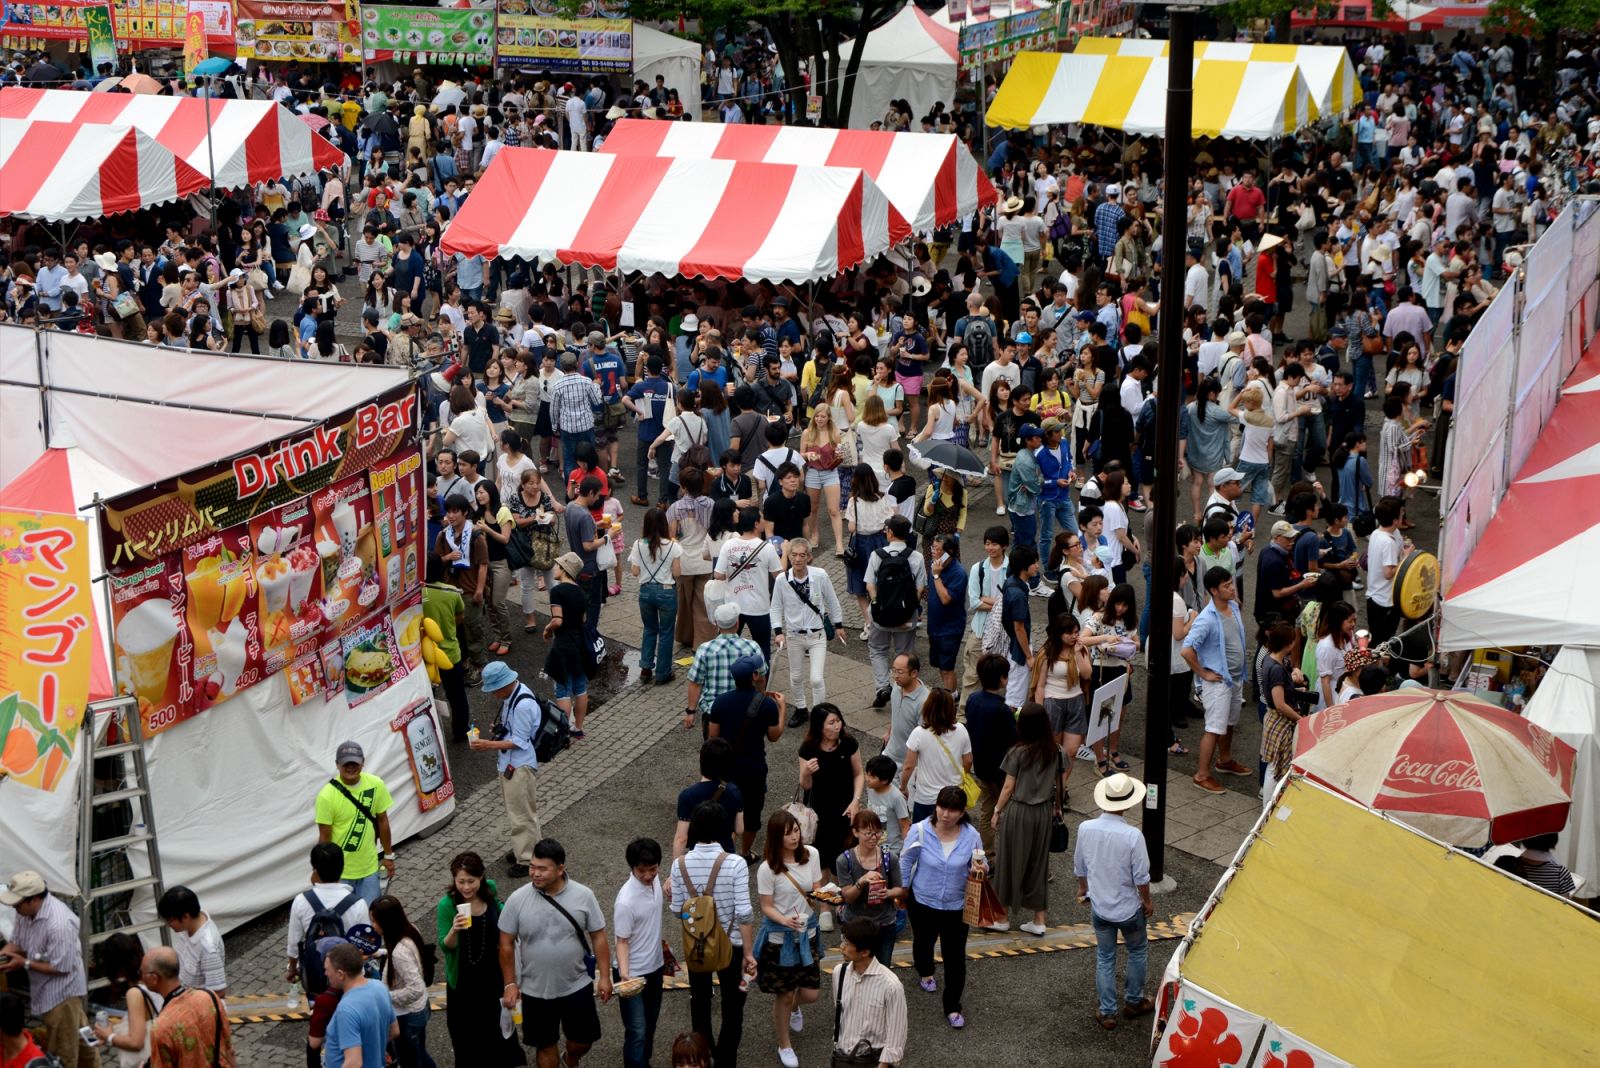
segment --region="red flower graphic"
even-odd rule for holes
[[[1216,1008],[1205,1008],[1198,1018],[1190,1014],[1195,1007],[1194,1000],[1184,1000],[1182,1012],[1168,1036],[1167,1045],[1173,1055],[1161,1062],[1161,1068],[1225,1068],[1239,1064],[1244,1052],[1241,1040],[1231,1032],[1231,1021],[1225,1012]]]

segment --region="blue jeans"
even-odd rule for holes
[[[426,1030],[430,1013],[427,1006],[417,1012],[398,1016],[399,1033],[396,1045],[400,1065],[404,1068],[437,1068],[426,1047]]]
[[[1012,545],[1034,544],[1037,542],[1037,514],[1022,514],[1008,510],[1008,516],[1012,530],[1013,538]]]
[[[1117,934],[1121,931],[1128,955],[1124,991],[1125,1003],[1136,1006],[1143,998],[1147,966],[1147,940],[1146,919],[1142,910],[1136,910],[1133,916],[1121,922],[1107,921],[1091,910],[1091,919],[1096,938],[1096,988],[1100,1014],[1112,1015],[1117,1011],[1115,973]]]
[[[674,630],[677,612],[676,588],[655,582],[643,582],[639,588],[639,600],[643,631],[639,660],[640,668],[653,670],[656,678],[663,678],[671,673]]]
[[[563,482],[569,479],[576,466],[576,449],[581,442],[588,442],[592,447],[595,443],[594,429],[590,429],[578,432],[560,431],[563,472]]]
[[[1078,534],[1079,530],[1074,509],[1070,497],[1063,500],[1051,500],[1039,499],[1037,507],[1037,518],[1040,526],[1039,547],[1040,560],[1047,562],[1053,536],[1053,527],[1058,526],[1062,529]]]
[[[625,1031],[624,1039],[623,1062],[625,1068],[648,1068],[652,1054],[654,1037],[662,1000],[663,971],[659,968],[644,976],[645,988],[633,997],[617,999]]]
[[[382,880],[383,870],[380,865],[379,870],[358,879],[347,879],[340,880],[347,885],[351,886],[355,893],[359,897],[369,906],[375,902],[382,894]]]
[[[1374,380],[1374,369],[1372,357],[1366,353],[1357,352],[1352,359],[1352,371],[1354,382],[1353,388],[1354,394],[1358,400],[1364,399],[1373,388]],[[1336,446],[1342,443],[1335,442]]]

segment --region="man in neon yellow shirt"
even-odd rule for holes
[[[393,803],[385,783],[377,776],[364,772],[364,753],[358,742],[346,741],[339,746],[336,756],[337,774],[318,792],[315,803],[315,815],[320,842],[332,842],[340,846],[346,856],[342,878],[369,906],[383,893],[378,871],[380,863],[390,880],[394,874],[394,856],[387,812]],[[383,844],[381,858],[377,848],[379,841]]]

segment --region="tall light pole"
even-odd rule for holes
[[[1147,790],[1142,829],[1149,856],[1152,886],[1163,883],[1168,742],[1170,735],[1171,640],[1162,628],[1170,628],[1169,594],[1175,587],[1177,463],[1179,420],[1184,400],[1182,370],[1184,359],[1182,302],[1188,188],[1192,147],[1194,24],[1196,7],[1169,7],[1168,79],[1164,147],[1161,283],[1156,384],[1155,486],[1152,521],[1149,529],[1151,638],[1149,645],[1144,766]]]

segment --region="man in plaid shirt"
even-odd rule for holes
[[[564,481],[569,478],[576,466],[576,448],[583,440],[595,445],[595,423],[594,412],[602,403],[603,399],[595,380],[578,372],[576,353],[563,353],[561,361],[563,374],[551,388],[551,407],[552,427],[560,433]]]
[[[762,658],[761,647],[751,639],[738,636],[736,632],[740,624],[740,614],[737,604],[726,602],[718,607],[713,620],[719,629],[719,635],[698,648],[688,674],[688,696],[683,725],[685,729],[692,727],[696,714],[707,716],[716,698],[733,690],[736,685],[731,671],[735,662],[748,654]],[[706,721],[702,719],[703,733]]]
[[[1120,235],[1118,224],[1126,213],[1120,204],[1121,188],[1118,183],[1111,183],[1105,188],[1106,200],[1096,208],[1093,222],[1096,235],[1097,250],[1101,260],[1109,260]]]

